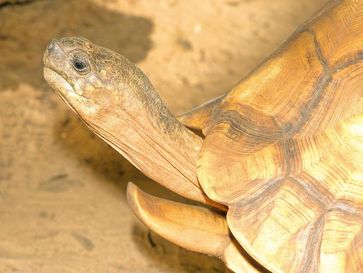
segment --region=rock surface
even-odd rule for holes
[[[223,0],[200,1],[188,0],[163,0],[151,2],[146,0],[71,1],[43,0],[0,0],[0,272],[42,273],[85,272],[91,273],[142,272],[180,273],[187,272],[224,272],[224,266],[217,259],[185,251],[150,232],[133,216],[126,203],[125,192],[127,182],[131,180],[148,192],[170,198],[176,197],[142,175],[124,159],[89,131],[48,86],[42,78],[42,54],[48,42],[54,37],[80,35],[123,54],[140,66],[149,76],[165,102],[174,113],[181,113],[217,95],[223,94],[267,56],[303,22],[324,4],[327,0]]]

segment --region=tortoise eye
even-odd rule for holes
[[[88,67],[88,63],[84,60],[80,58],[75,57],[72,62],[73,64],[74,69],[78,72],[84,72],[86,71]]]

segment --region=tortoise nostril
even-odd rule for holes
[[[48,50],[52,51],[51,50],[55,47],[54,46],[53,42],[50,42],[48,46]]]
[[[48,44],[47,49],[48,53],[52,53],[53,52],[58,50],[56,49],[59,49],[58,43],[56,39],[54,39]]]

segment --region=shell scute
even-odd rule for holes
[[[322,14],[299,32],[274,55],[228,93],[223,99],[207,131],[198,162],[198,179],[203,189],[210,198],[229,207],[227,218],[230,229],[243,248],[262,265],[274,272],[363,272],[363,264],[363,79],[363,1],[352,0],[333,3],[328,11]]]
[[[320,41],[321,52],[325,56],[328,66],[332,69],[336,69],[345,64],[355,62],[363,58],[363,37],[361,33],[363,26],[363,9],[362,0],[346,0],[332,7],[329,12],[324,14],[315,22],[309,28],[315,33],[317,41]],[[336,35],[340,33],[344,33],[344,35]]]

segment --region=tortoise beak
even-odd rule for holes
[[[43,58],[43,62],[46,67],[51,67],[52,65],[52,59],[58,59],[65,55],[64,54],[64,53],[60,46],[60,41],[57,39],[53,39],[48,45],[44,53]]]

